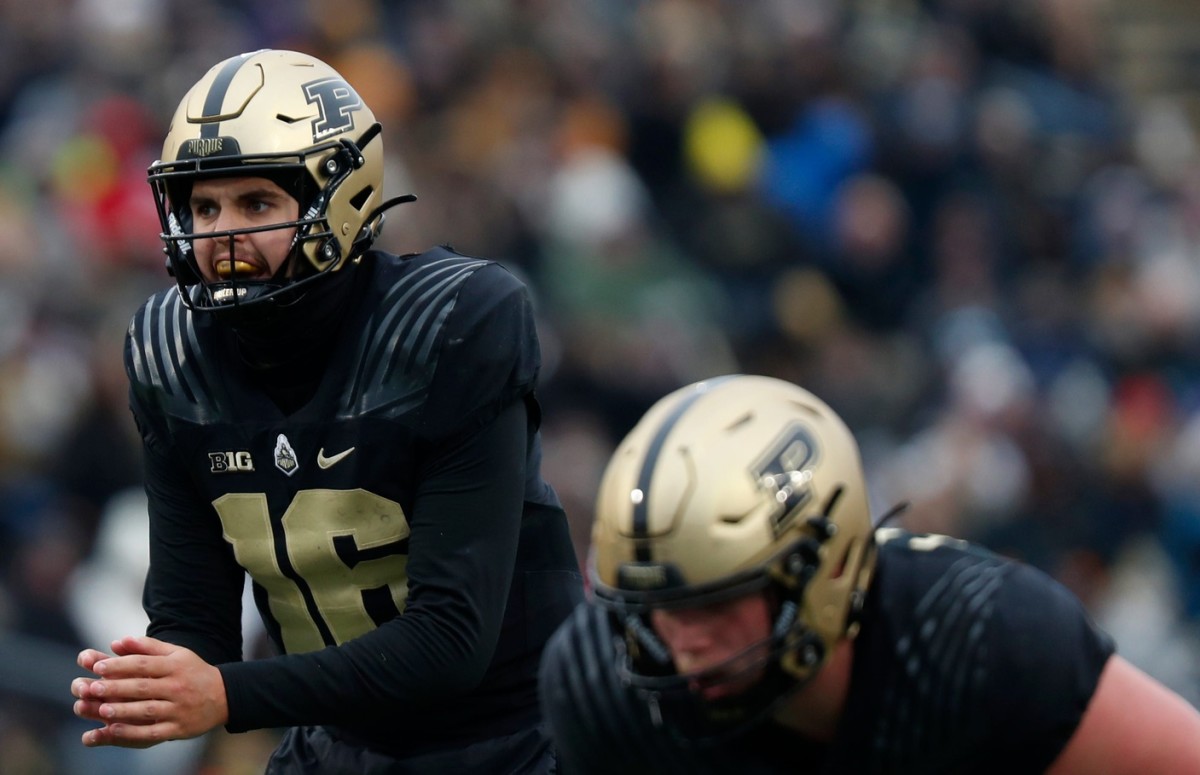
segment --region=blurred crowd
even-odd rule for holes
[[[392,212],[380,247],[406,253],[441,244],[502,262],[533,288],[543,342],[546,473],[569,507],[581,562],[586,555],[593,495],[612,446],[656,397],[692,380],[734,371],[790,378],[825,398],[859,434],[877,515],[909,502],[894,524],[969,538],[1037,565],[1077,592],[1126,656],[1195,703],[1200,699],[1200,145],[1185,105],[1121,92],[1113,69],[1111,3],[1070,0],[444,0],[0,0],[0,770],[6,773],[260,773],[272,735],[222,735],[155,753],[85,752],[69,707],[74,653],[144,626],[139,604],[146,540],[137,436],[127,409],[121,349],[126,322],[142,298],[168,282],[145,170],[156,157],[177,99],[215,61],[253,48],[295,48],[325,58],[354,84],[384,125],[388,195],[415,192],[420,201]]]

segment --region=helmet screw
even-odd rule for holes
[[[331,158],[325,162],[325,168],[327,172],[332,175],[337,172],[338,168],[338,164],[336,160]]]
[[[332,259],[334,256],[334,250],[332,242],[326,242],[322,248],[322,255],[327,259]]]
[[[802,654],[802,658],[805,664],[810,665],[814,664],[817,660],[817,653],[815,648],[811,645],[808,645],[803,648]]]

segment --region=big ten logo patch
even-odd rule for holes
[[[208,452],[211,473],[223,473],[250,472],[254,471],[254,465],[250,452],[245,450],[231,451]]]

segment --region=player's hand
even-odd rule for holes
[[[96,674],[99,678],[76,678],[70,687],[75,698],[74,713],[81,718],[102,722],[105,726],[83,733],[82,742],[89,747],[108,745],[135,748],[145,748],[166,740],[196,737],[228,721],[228,713],[224,684],[219,671],[188,649],[151,638],[129,636],[112,643],[114,657],[91,648],[80,652],[77,661],[79,666]]]

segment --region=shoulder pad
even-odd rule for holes
[[[439,349],[447,318],[453,310],[462,286],[478,270],[490,262],[441,251],[432,251],[386,266],[380,275],[382,296],[374,305],[358,343],[358,352],[353,361],[356,367],[343,394],[340,411],[345,414],[383,412],[389,415],[399,415],[418,407],[425,399],[437,365]]]
[[[217,416],[219,410],[216,387],[218,382],[207,361],[202,356],[195,316],[183,303],[176,288],[158,292],[147,300],[132,318],[127,331],[125,354],[126,368],[132,391],[142,402],[161,405],[172,414],[187,417],[199,421]]]

